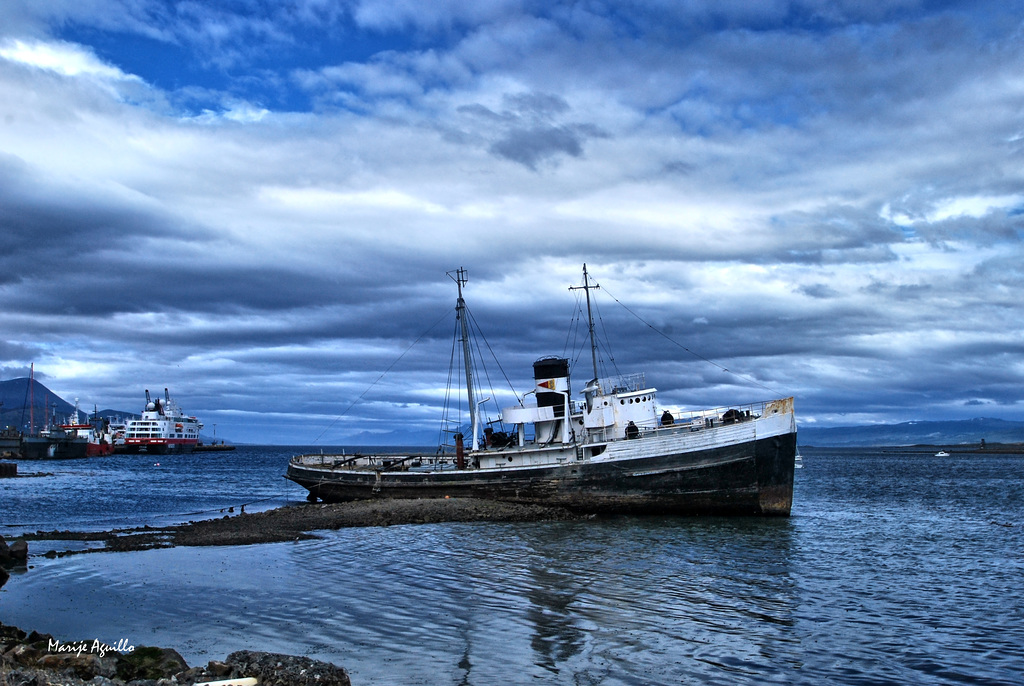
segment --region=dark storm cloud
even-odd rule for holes
[[[492,145],[490,150],[497,155],[521,164],[531,169],[535,169],[538,163],[559,153],[563,153],[573,157],[579,157],[582,153],[581,138],[573,130],[563,127],[547,127],[536,129],[512,129],[505,134],[503,138]]]
[[[505,107],[498,113],[481,104],[465,105],[458,108],[459,113],[470,116],[489,126],[491,130],[480,133],[485,138],[497,138],[488,148],[491,153],[535,170],[539,164],[563,154],[577,158],[583,155],[585,141],[595,138],[607,138],[608,134],[594,124],[575,122],[561,122],[562,117],[571,113],[571,106],[560,96],[542,93],[505,94],[503,98]]]
[[[810,284],[800,287],[799,291],[813,298],[827,299],[835,296],[839,293],[823,282],[818,284]]]
[[[0,220],[7,248],[0,260],[6,260],[3,271],[8,274],[30,265],[38,258],[97,252],[135,234],[141,225],[157,233],[168,229],[168,220],[138,202],[126,202],[124,197],[111,197],[108,190],[98,187],[84,188],[80,185],[55,183],[21,160],[11,155],[0,154]],[[191,232],[185,227],[174,227],[177,234],[187,236]],[[53,264],[45,263],[36,266],[51,268]]]

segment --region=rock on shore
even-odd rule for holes
[[[23,540],[18,540],[8,544],[4,537],[0,534],[0,565],[5,565],[24,564],[27,559],[27,543]]]
[[[303,657],[251,651],[232,652],[224,661],[212,661],[205,667],[189,667],[177,652],[170,649],[151,647],[117,646],[120,652],[95,640],[63,642],[45,634],[29,633],[0,623],[0,686],[190,686],[196,683],[254,677],[261,686],[351,686],[347,671],[335,665]]]
[[[18,540],[9,545],[3,536],[0,534],[0,588],[10,578],[6,568],[14,566],[25,565],[27,561],[28,553],[28,547],[26,541],[22,540]]]

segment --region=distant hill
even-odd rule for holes
[[[436,446],[438,435],[438,431],[406,431],[395,430],[384,433],[374,432],[362,432],[345,437],[344,444],[348,446],[373,447],[389,447],[408,446],[413,447]]]
[[[958,421],[913,421],[898,424],[820,428],[799,426],[798,431],[798,440],[801,445],[830,447],[901,446],[922,444],[939,445],[979,444],[983,439],[987,443],[1024,443],[1024,423],[990,418],[977,418]]]
[[[74,406],[61,398],[38,381],[33,381],[30,392],[30,378],[19,378],[7,381],[0,381],[0,423],[3,427],[12,426],[23,430],[28,428],[28,424],[32,415],[37,429],[44,425],[48,414],[54,412],[62,419],[73,411]]]
[[[31,394],[29,393],[30,379],[26,377],[0,382],[0,429],[10,426],[28,432],[30,419],[34,421],[36,431],[44,426],[48,416],[55,414],[58,422],[63,423],[74,410],[74,405],[61,398],[37,380],[31,380]],[[140,415],[110,410],[104,410],[97,413],[102,417],[137,417]],[[79,407],[83,419],[88,416],[92,416],[92,409]],[[32,412],[29,411],[30,399]]]

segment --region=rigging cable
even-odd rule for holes
[[[599,304],[596,298],[594,300],[594,307],[597,311],[597,318],[600,325],[600,329],[604,336],[605,340],[605,345],[608,352],[608,359],[616,375],[621,376],[621,372],[618,368],[614,357],[607,327],[606,327],[601,314]]]
[[[580,322],[582,318],[581,295],[576,292],[576,305],[573,312],[569,326],[566,332],[566,340],[563,346],[563,356],[568,356],[571,350],[573,354],[572,365],[574,369],[583,351],[582,345],[579,344],[579,338]]]
[[[574,368],[590,343],[589,334],[581,335],[584,325],[584,310],[582,304],[583,295],[576,294],[576,305],[566,338],[565,349],[569,349],[569,338],[571,334],[575,334],[572,346],[574,353],[573,364]],[[605,354],[615,374],[621,376],[622,372],[618,369],[607,328],[601,315],[599,303],[596,298],[592,300],[592,306],[597,312],[597,320],[600,325],[600,332],[604,339],[602,343],[599,336],[595,335],[594,343],[597,347],[598,363],[601,369],[596,371],[600,375],[601,371],[607,372]],[[589,320],[586,325],[589,330]]]
[[[466,305],[465,310],[468,316],[473,329],[476,333],[477,338],[483,340],[484,344],[505,380],[514,396],[517,402],[522,403],[522,401],[509,378],[498,359],[485,335],[467,306]],[[494,395],[493,386],[491,386],[492,397]],[[487,374],[489,385],[490,383],[489,373]],[[477,348],[479,353],[479,343],[477,343]],[[488,369],[484,367],[485,375]]]
[[[783,394],[755,380],[741,374],[734,372],[712,360],[691,350],[655,327],[654,325],[644,319],[619,300],[605,288],[605,292],[617,303],[642,323],[673,344],[697,358],[713,366],[726,373],[730,374],[751,384],[766,390],[776,395],[783,395]]]
[[[447,310],[443,315],[439,318],[411,344],[403,351],[401,355],[397,358],[354,400],[350,403],[348,407],[327,426],[321,432],[313,441],[313,445],[316,445],[326,432],[329,430],[339,421],[359,402],[364,398],[366,394],[384,378],[405,356],[411,349],[415,346],[443,320],[450,314]]]
[[[454,386],[453,380],[457,363],[461,360],[461,348],[457,344],[460,333],[460,322],[456,316],[455,329],[452,340],[447,380],[438,441],[438,454],[444,454],[443,448],[447,448],[449,444],[446,434],[455,434],[461,430],[462,415],[461,394],[455,393],[458,404],[458,412],[453,422],[452,416],[455,411],[452,405],[452,390]],[[455,423],[455,431],[449,427]]]

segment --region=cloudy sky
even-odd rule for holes
[[[144,390],[168,387],[182,406],[230,441],[294,444],[345,442],[362,431],[435,430],[451,352],[455,283],[445,272],[465,266],[468,307],[503,369],[490,372],[499,397],[506,374],[520,393],[529,389],[532,361],[563,353],[589,379],[589,356],[572,329],[584,262],[596,281],[603,371],[644,371],[666,406],[696,408],[794,395],[803,427],[986,416],[1024,421],[1024,338],[1019,297],[1024,273],[1024,3],[1016,1],[692,0],[581,1],[456,0],[2,0],[0,15],[0,379],[27,376],[30,362],[48,388],[85,406],[140,411]]]

